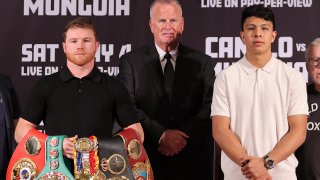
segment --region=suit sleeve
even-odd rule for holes
[[[178,129],[184,132],[192,139],[192,137],[198,137],[204,134],[211,133],[211,128],[212,128],[210,116],[213,89],[213,85],[215,78],[214,64],[211,58],[209,57],[208,57],[204,66],[202,75],[203,85],[204,86],[202,99],[201,104],[197,112],[178,127]]]
[[[20,110],[20,105],[17,94],[14,87],[12,82],[10,78],[8,76],[7,80],[10,93],[10,95],[12,106],[12,118],[15,119],[19,118],[20,117],[20,113],[21,109]]]
[[[150,118],[144,111],[140,109],[136,106],[135,91],[135,73],[133,69],[133,67],[125,56],[120,57],[119,72],[118,77],[127,89],[131,98],[131,100],[134,106],[136,112],[141,123],[142,123],[144,132],[148,138],[151,142],[151,143],[158,144],[159,140],[161,136],[165,130],[165,127],[156,121]]]

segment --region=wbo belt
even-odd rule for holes
[[[42,133],[35,129],[30,129],[24,136],[16,148],[10,160],[8,167],[6,176],[6,180],[30,180],[35,179],[37,175],[45,165],[45,142],[48,135]]]
[[[151,166],[147,155],[139,136],[135,130],[129,128],[122,131],[118,134],[112,139],[108,139],[99,141],[99,150],[100,166],[103,172],[108,179],[113,180],[153,180],[153,174]]]
[[[39,174],[37,177],[37,180],[73,180],[74,178],[66,166],[64,162],[63,151],[63,141],[66,136],[49,136],[46,141],[46,163],[44,168]]]

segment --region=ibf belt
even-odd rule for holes
[[[153,172],[150,163],[149,159],[138,134],[136,131],[130,128],[128,128],[124,130],[117,134],[117,136],[122,138],[128,157],[131,169],[133,175],[135,180],[153,180]]]
[[[48,136],[47,140],[46,141],[46,163],[44,168],[39,174],[37,177],[37,180],[73,180],[74,178],[66,166],[64,162],[63,155],[63,141],[66,136]]]
[[[128,157],[127,156],[126,149],[121,138],[117,136],[111,139],[107,139],[101,140],[99,142],[99,149],[100,167],[102,171],[105,175],[107,179],[108,180],[133,180],[134,178],[133,174],[131,173],[131,169],[129,163]]]
[[[45,141],[48,136],[42,133],[35,129],[30,129],[23,138],[18,145],[15,150],[10,160],[6,176],[6,180],[31,180],[35,179],[37,175],[45,165]]]
[[[74,169],[75,179],[82,180],[105,180],[106,178],[104,174],[99,170],[99,166],[98,149],[98,142],[96,137],[95,136],[91,136],[88,138],[81,138],[76,141],[74,145],[75,149],[74,154]]]

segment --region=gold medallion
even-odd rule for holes
[[[123,157],[119,154],[113,154],[108,160],[108,170],[113,174],[120,174],[125,170],[126,164],[124,157]]]
[[[91,140],[87,138],[81,138],[79,139],[78,139],[75,145],[76,150],[79,152],[86,153],[90,152],[93,148],[93,144]]]
[[[140,149],[142,149],[141,145],[139,141],[135,139],[133,139],[133,141],[132,139],[128,145],[127,150],[128,148],[128,154],[131,158],[135,160],[139,158],[141,156],[142,150]]]
[[[36,175],[37,170],[36,165],[31,159],[27,158],[23,158],[18,161],[17,161],[13,167],[11,174],[11,180],[19,180],[17,179],[24,180],[33,179],[37,176]]]
[[[28,155],[33,156],[38,155],[40,151],[41,147],[41,145],[39,141],[35,136],[31,136],[25,143],[25,150]]]

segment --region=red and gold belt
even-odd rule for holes
[[[45,144],[47,136],[46,134],[42,133],[35,129],[30,129],[23,138],[16,148],[10,160],[6,176],[6,180],[32,179],[34,179],[45,165]]]

